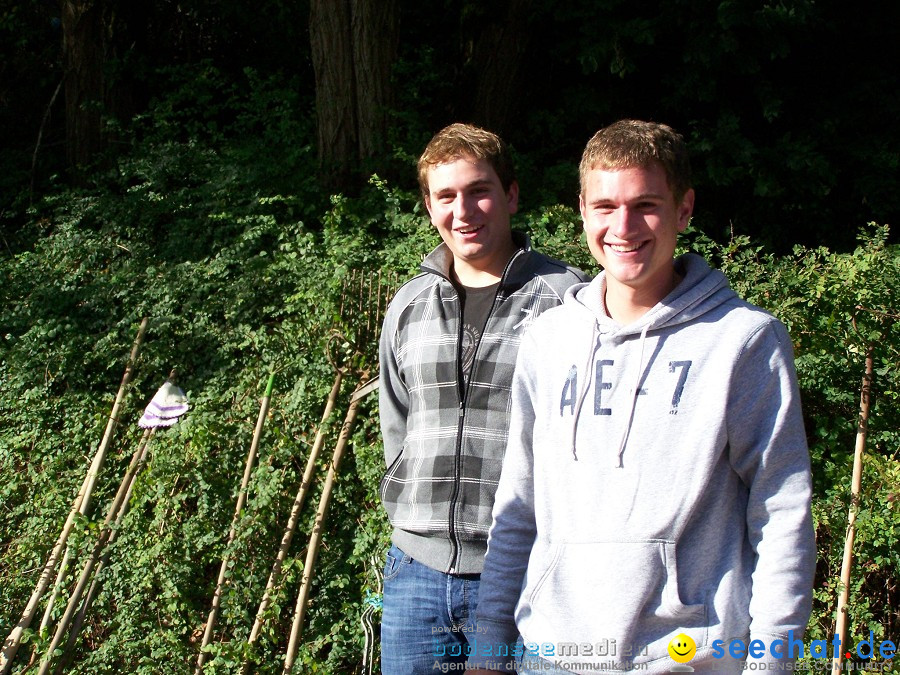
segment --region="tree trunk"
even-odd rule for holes
[[[315,73],[318,153],[322,176],[328,188],[338,191],[351,186],[354,173],[367,160],[377,157],[385,147],[389,106],[392,100],[391,69],[396,55],[398,39],[397,0],[310,0],[310,36],[312,59]]]
[[[359,155],[363,161],[377,157],[385,149],[388,124],[388,114],[392,101],[391,69],[397,54],[398,37],[397,0],[352,0],[352,29],[353,57],[356,91]]]
[[[61,0],[61,13],[63,61],[65,70],[66,145],[68,165],[78,174],[91,164],[118,138],[106,128],[105,119],[113,118],[126,122],[135,114],[134,94],[135,83],[125,69],[119,67],[113,72],[108,68],[112,64],[122,65],[127,52],[135,49],[135,45],[145,43],[142,34],[149,16],[146,3],[129,0]]]
[[[531,17],[534,7],[534,0],[510,0],[490,7],[493,18],[478,35],[473,50],[472,58],[476,81],[472,118],[476,123],[501,135],[506,134],[520,100],[518,93],[521,88],[521,64],[531,37]]]
[[[63,37],[63,55],[65,71],[66,145],[69,166],[77,169],[87,165],[102,150],[101,111],[104,95],[103,77],[104,55],[103,4],[98,0],[61,0],[61,21]]]
[[[351,0],[310,0],[310,32],[311,52],[315,76],[318,156],[323,179],[329,187],[337,187],[347,183],[356,158],[358,145],[352,45],[351,40]]]

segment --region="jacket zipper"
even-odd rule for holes
[[[460,360],[460,353],[462,342],[463,323],[462,312],[459,313],[459,327],[457,335],[457,388],[459,400],[457,437],[455,450],[454,483],[449,505],[449,515],[448,519],[451,550],[449,573],[454,575],[459,564],[460,548],[455,526],[460,484],[462,445],[462,437],[465,424],[466,408],[468,397],[468,387],[464,387],[461,375]],[[469,379],[471,383],[476,371],[478,362],[478,356],[484,331],[494,314],[496,309],[498,296],[513,262],[521,255],[525,253],[525,249],[519,248],[509,260],[500,279],[491,308],[482,327],[482,333],[475,347]],[[459,295],[457,291],[457,300],[459,303]]]

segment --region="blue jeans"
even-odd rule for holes
[[[475,630],[475,615],[480,575],[450,575],[429,568],[412,559],[393,544],[388,552],[384,572],[383,610],[381,628],[381,661],[382,675],[433,675],[441,670],[435,668],[435,664],[460,664],[452,668],[451,672],[463,672],[471,638],[474,642]]]

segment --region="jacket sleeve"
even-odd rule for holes
[[[514,653],[518,636],[514,613],[523,585],[529,558],[536,535],[533,471],[534,390],[531,369],[536,362],[531,342],[527,333],[520,348],[512,384],[511,420],[508,443],[493,509],[493,520],[480,584],[477,611],[477,648],[469,657],[467,666],[473,668],[490,666],[503,672],[515,672]]]
[[[389,308],[384,321],[379,342],[379,411],[386,467],[390,467],[400,455],[407,434],[407,417],[409,410],[409,394],[399,370],[395,345],[399,310],[392,304]]]
[[[811,512],[811,482],[810,463],[790,338],[784,326],[772,318],[747,340],[737,362],[729,394],[727,424],[731,463],[748,488],[747,536],[757,558],[752,577],[750,638],[766,644],[764,660],[774,660],[769,647],[775,640],[801,637],[810,616],[816,551]]]

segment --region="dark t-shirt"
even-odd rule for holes
[[[496,295],[499,282],[489,286],[478,288],[473,288],[457,286],[463,307],[463,316],[462,339],[459,365],[464,384],[467,384],[474,359],[475,353]]]

